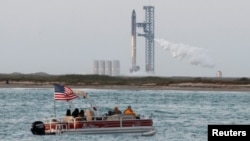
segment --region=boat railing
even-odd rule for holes
[[[66,116],[62,118],[50,118],[45,120],[45,123],[57,123],[59,122],[70,123],[78,121],[88,121],[105,120],[121,120],[119,119],[126,120],[130,120],[141,119],[145,118],[142,116],[136,115],[138,116],[133,115],[121,114],[116,114],[114,115],[108,116],[104,115],[100,116],[94,116],[90,119],[88,119],[85,117],[77,117],[75,118],[71,116]]]
[[[108,116],[107,115],[107,120],[129,120],[134,119],[132,120],[136,119],[136,116],[132,115],[118,114],[114,114],[116,115]]]
[[[61,118],[56,118],[58,119],[53,118],[47,119],[45,122],[49,124],[51,131],[52,132],[56,132],[56,134],[60,134],[60,133],[68,130],[71,124],[71,127],[73,122],[73,128],[76,129],[77,123],[83,123],[90,120],[86,120],[88,119],[84,117],[78,117],[74,118],[71,116],[66,118],[65,117]],[[123,123],[123,121],[128,120],[135,120],[140,119],[140,115],[139,117],[134,115],[120,114],[114,114],[116,115],[106,116],[107,115],[99,116],[95,116],[89,121],[120,121],[120,127],[122,127]],[[53,129],[52,127],[53,125]]]
[[[64,123],[58,123],[56,124],[55,133],[58,135],[62,134],[62,133],[67,131],[68,129],[68,124]]]
[[[121,120],[119,119],[126,120],[132,120],[141,119],[141,117],[139,116],[132,115],[120,114],[116,114],[114,115],[108,116],[104,115],[100,116],[94,116],[90,119],[89,119],[85,117],[79,117],[73,118],[73,120],[80,121],[91,121],[106,120],[110,121],[117,120]]]
[[[68,130],[69,128],[69,123],[71,123],[76,121],[70,120],[67,122],[64,121],[63,118],[56,118],[58,119],[54,118],[52,118],[48,119],[48,117],[45,121],[46,124],[49,124],[50,133],[60,134]]]
[[[136,116],[132,115],[118,114],[110,116],[102,116],[92,117],[94,118],[90,121],[120,121],[120,127],[123,127],[123,121],[126,120],[135,120],[137,119]],[[76,129],[76,123],[84,123],[88,120],[84,119],[86,120],[78,120],[82,118],[74,118],[73,123],[74,121],[74,129]]]

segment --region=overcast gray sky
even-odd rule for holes
[[[203,67],[190,64],[187,59],[180,59],[172,57],[171,52],[162,48],[159,44],[155,43],[155,75],[164,76],[195,76],[208,77],[215,76],[218,70],[222,71],[223,76],[228,77],[250,77],[250,67],[249,63],[250,55],[250,0],[143,0],[38,0],[0,0],[0,55],[1,65],[0,73],[6,73],[19,72],[23,73],[46,72],[52,74],[89,74],[93,72],[93,60],[120,60],[121,74],[127,75],[131,66],[131,14],[133,9],[136,9],[137,18],[137,22],[143,22],[144,18],[144,13],[143,6],[151,5],[155,7],[155,39],[163,39],[174,44],[182,44],[189,47],[186,51],[195,47],[206,50],[206,55],[212,59],[215,67]],[[137,63],[141,68],[141,73],[145,72],[145,49],[144,38],[137,37]]]

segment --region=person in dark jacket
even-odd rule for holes
[[[122,113],[117,106],[115,106],[113,112],[112,111],[113,116],[115,114],[122,114]]]
[[[75,109],[72,114],[72,115],[74,118],[78,116],[79,114],[79,110],[80,109],[76,108]]]
[[[66,114],[66,116],[71,116],[71,112],[70,109],[67,109]]]
[[[80,110],[78,117],[84,117],[84,110]]]

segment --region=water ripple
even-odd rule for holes
[[[31,123],[35,120],[42,120],[47,117],[51,117],[54,113],[53,89],[41,89],[37,88],[27,89],[20,89],[2,88],[0,91],[0,105],[1,109],[0,116],[0,140],[22,141],[20,140],[31,141],[36,140],[41,141],[54,140],[52,141],[71,140],[90,140],[103,141],[107,140],[112,141],[129,141],[133,140],[138,141],[153,141],[151,140],[162,141],[168,140],[175,141],[196,141],[207,140],[207,124],[249,124],[249,114],[250,110],[249,106],[250,96],[249,92],[222,92],[210,91],[206,92],[200,91],[192,91],[146,90],[106,90],[82,89],[89,93],[89,99],[85,100],[81,99],[74,100],[75,107],[84,108],[88,107],[90,103],[94,101],[102,112],[106,112],[116,105],[118,105],[122,111],[129,105],[138,113],[146,117],[149,116],[153,117],[155,127],[157,128],[157,132],[155,136],[149,137],[144,137],[136,135],[119,134],[101,135],[78,135],[44,136],[33,136],[30,131]],[[57,115],[65,115],[65,110],[69,105],[65,102],[56,102]]]

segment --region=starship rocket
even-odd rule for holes
[[[130,68],[130,72],[135,72],[139,70],[141,68],[138,66],[136,66],[136,15],[135,10],[133,10],[131,20],[132,21],[131,28],[132,29],[131,32],[131,38],[132,54],[131,58],[132,60],[132,67]]]

